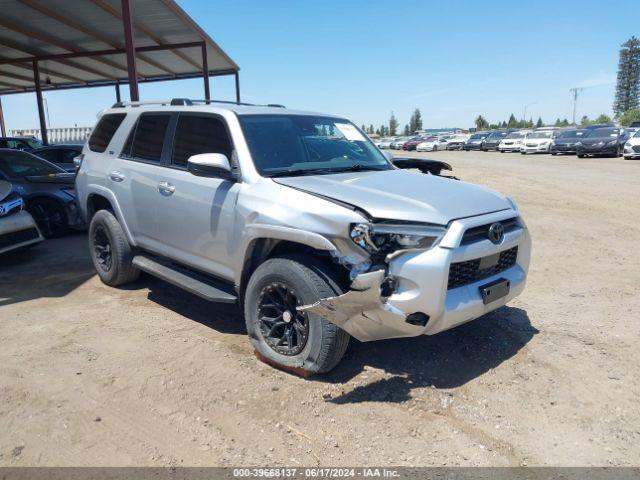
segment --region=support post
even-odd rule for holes
[[[208,62],[207,53],[206,42],[202,42],[202,65],[204,84],[204,89],[205,99],[207,102],[210,101],[210,88],[209,81]]]
[[[131,101],[139,101],[139,95],[137,77],[137,73],[133,26],[132,18],[133,16],[131,6],[129,0],[122,0],[122,16],[125,41],[125,47],[127,60],[128,78]]]
[[[241,102],[240,92],[240,88],[239,73],[237,70],[235,73],[235,82],[236,98],[236,102],[239,103]]]
[[[0,98],[0,130],[2,137],[6,137],[6,131],[4,118],[2,106],[1,97]]]
[[[38,64],[38,62],[34,60],[33,63],[33,69],[35,88],[38,108],[40,127],[41,133],[41,137],[43,145],[48,145],[48,139],[43,102]]]
[[[116,82],[115,87],[116,98],[116,102],[120,103],[121,101],[121,97],[120,86],[119,82]]]

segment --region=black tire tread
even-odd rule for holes
[[[102,281],[106,284],[112,286],[117,286],[132,282],[138,278],[141,271],[133,267],[132,263],[134,252],[129,243],[120,224],[113,213],[108,210],[99,210],[92,218],[89,230],[90,235],[96,223],[102,223],[106,228],[113,244],[112,249],[113,261],[116,268],[116,275],[112,278],[106,278],[100,275]]]

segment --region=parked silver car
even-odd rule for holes
[[[103,112],[83,152],[76,183],[80,206],[89,224],[89,245],[95,267],[103,283],[114,286],[133,281],[141,269],[209,300],[241,303],[251,342],[260,355],[270,363],[314,373],[330,371],[341,359],[351,336],[363,341],[434,334],[479,317],[501,306],[523,291],[529,263],[531,238],[514,201],[488,189],[454,180],[397,169],[354,124],[341,117],[270,107],[215,103],[203,104],[177,99],[161,104],[118,105]]]
[[[5,253],[37,244],[43,240],[35,222],[32,217],[24,208],[24,204],[23,200],[17,192],[13,191],[12,186],[9,182],[0,180],[0,255]]]

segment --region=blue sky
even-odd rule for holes
[[[619,46],[632,35],[640,36],[640,1],[622,0],[607,4],[597,0],[568,1],[429,1],[327,0],[320,2],[285,0],[178,0],[181,5],[241,67],[241,89],[244,102],[281,103],[291,108],[343,114],[358,124],[385,124],[392,110],[404,126],[414,108],[421,108],[425,127],[470,126],[479,113],[492,122],[504,120],[512,113],[521,118],[526,104],[528,117],[541,117],[548,122],[571,116],[572,105],[569,89],[575,86],[587,87],[579,97],[577,117],[611,113]],[[45,93],[52,127],[93,125],[96,112],[115,101],[112,87]],[[34,94],[4,96],[3,105],[8,128],[25,128],[38,126]],[[201,79],[141,85],[141,98],[203,97]],[[233,78],[212,79],[212,98],[233,99]]]

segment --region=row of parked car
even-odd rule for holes
[[[496,130],[463,135],[455,134],[425,137],[421,136],[409,138],[383,139],[377,142],[378,147],[407,151],[470,150],[529,153],[575,154],[579,157],[592,156],[623,156],[627,159],[640,158],[640,127],[623,128],[612,124],[605,125],[593,125],[577,128],[542,127],[537,129],[519,130]]]
[[[83,228],[84,224],[76,203],[74,158],[81,153],[82,145],[61,145],[43,146],[36,138],[2,137],[0,141],[0,254],[17,249],[28,247],[40,242],[44,239],[62,236],[73,228]]]

